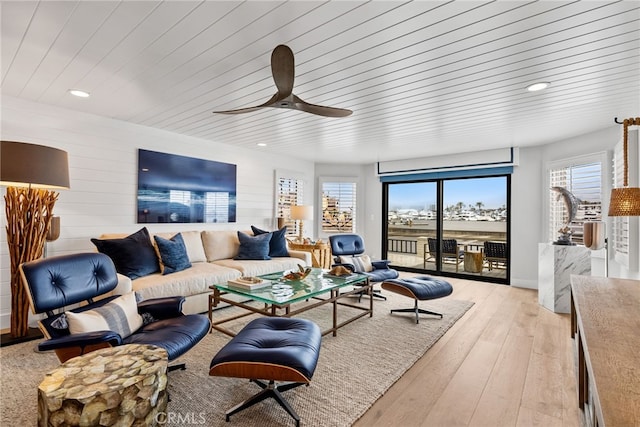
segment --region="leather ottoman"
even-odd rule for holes
[[[450,283],[444,280],[434,278],[430,276],[417,276],[415,277],[387,280],[382,283],[382,288],[391,292],[406,296],[414,299],[415,303],[413,308],[399,309],[392,309],[390,313],[399,312],[411,312],[415,313],[416,323],[419,323],[419,313],[426,314],[435,315],[443,318],[442,314],[418,308],[418,301],[430,300],[445,297],[452,293],[453,289]]]
[[[319,356],[321,341],[321,333],[319,328],[314,322],[304,319],[272,317],[257,318],[250,322],[215,355],[210,366],[210,376],[217,376],[247,378],[262,388],[261,392],[232,408],[226,412],[226,420],[229,421],[230,416],[267,398],[274,398],[295,420],[298,427],[300,419],[296,412],[282,396],[281,392],[303,385],[309,384],[315,370]],[[276,385],[275,381],[286,381],[286,384]],[[261,381],[267,380],[268,384]]]

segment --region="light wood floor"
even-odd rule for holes
[[[580,426],[579,416],[569,315],[553,313],[538,305],[537,291],[501,285],[448,278],[455,288],[451,298],[475,301],[475,305],[408,371],[355,423],[355,427],[386,426]],[[428,308],[428,301],[421,304]]]

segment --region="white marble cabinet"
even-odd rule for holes
[[[567,246],[539,243],[538,275],[538,294],[539,304],[556,313],[569,313],[571,289],[570,278],[571,274],[582,275],[591,275],[591,267],[590,250],[583,246]]]

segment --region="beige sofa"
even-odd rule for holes
[[[157,273],[132,280],[125,276],[119,275],[120,281],[118,288],[119,293],[134,290],[144,299],[181,295],[185,297],[183,308],[184,314],[201,313],[208,311],[209,285],[224,283],[241,276],[252,276],[277,272],[311,265],[311,254],[301,251],[289,250],[289,257],[273,257],[269,260],[233,260],[239,251],[240,243],[236,231],[226,230],[180,231],[192,266],[184,270],[165,275]],[[126,234],[103,234],[100,239],[121,238]],[[169,239],[178,232],[154,234]],[[252,235],[250,230],[246,234]]]

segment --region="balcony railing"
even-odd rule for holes
[[[416,240],[392,239],[388,239],[388,251],[391,252],[407,254],[417,254],[417,244]]]

